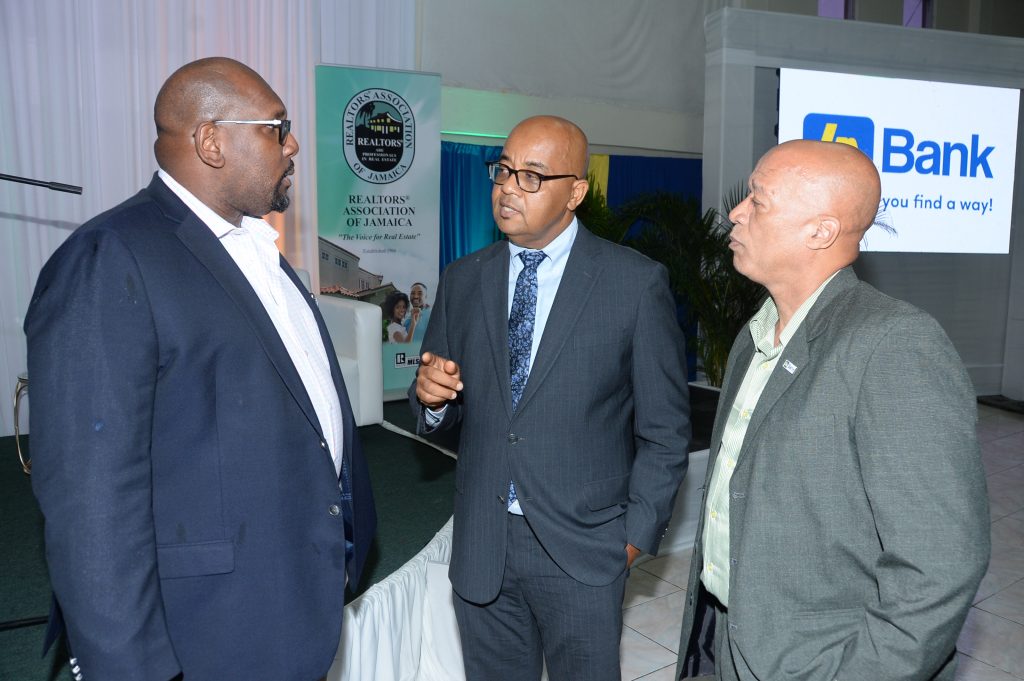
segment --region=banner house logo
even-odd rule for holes
[[[343,117],[343,142],[345,158],[352,171],[363,180],[376,184],[386,184],[394,182],[404,176],[411,166],[415,151],[415,121],[411,107],[404,98],[392,91],[379,88],[370,88],[362,91],[353,96],[345,107]]]
[[[804,118],[803,127],[803,139],[843,143],[857,148],[873,160],[875,126],[873,120],[866,117],[816,113],[811,113]]]

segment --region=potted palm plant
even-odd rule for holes
[[[602,194],[592,189],[577,211],[582,222],[600,236],[632,247],[667,266],[672,292],[685,303],[689,322],[695,322],[698,330],[689,339],[708,384],[717,387],[721,385],[729,352],[737,333],[755,312],[767,293],[764,289],[737,272],[732,266],[732,253],[728,246],[728,234],[731,226],[723,215],[712,208],[702,213],[698,201],[674,193],[660,192],[642,195],[631,200],[617,209],[609,209]],[[727,199],[726,213],[744,197],[739,188]]]

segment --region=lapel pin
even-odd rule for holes
[[[783,368],[791,374],[795,373],[795,372],[798,367],[789,360],[788,359],[783,362]]]

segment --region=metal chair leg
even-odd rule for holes
[[[31,475],[31,459],[26,459],[20,446],[20,425],[19,421],[20,405],[21,399],[23,394],[27,393],[28,387],[28,376],[24,374],[18,376],[16,384],[14,399],[14,430],[16,449],[23,472],[27,475]]]

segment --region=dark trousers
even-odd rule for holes
[[[689,681],[739,681],[730,646],[730,633],[728,609],[720,603],[716,597],[705,589],[699,581],[695,588],[698,589],[695,625],[687,649],[686,662],[683,667],[683,677]]]
[[[477,605],[464,600],[456,593],[453,602],[460,631],[467,681],[538,681],[545,660],[550,681],[620,681],[619,649],[622,626],[622,605],[626,575],[625,571],[609,585],[598,587],[587,586],[569,576],[557,566],[541,545],[523,517],[509,514],[506,565],[501,591],[493,602]]]

